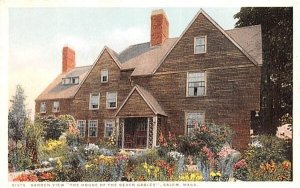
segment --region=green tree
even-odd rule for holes
[[[38,148],[43,139],[42,134],[43,136],[43,126],[37,121],[33,123],[30,121],[26,121],[25,127],[24,131],[26,140],[26,148],[27,154],[33,163],[37,163],[38,158]]]
[[[291,121],[287,123],[291,123],[293,112],[292,114],[293,94],[293,15],[293,7],[246,7],[239,10],[241,11],[234,15],[234,18],[238,19],[235,26],[241,27],[261,24],[262,34],[263,60],[264,60],[262,68],[261,107],[261,116],[262,130],[259,131],[263,133],[275,134],[277,126],[280,125],[280,120],[286,119]]]
[[[10,101],[12,104],[9,110],[8,119],[8,138],[13,140],[15,141],[22,140],[24,137],[24,128],[25,122],[27,118],[27,114],[26,110],[25,101],[26,97],[25,96],[24,91],[21,85],[17,85],[16,87],[16,91],[15,95]]]

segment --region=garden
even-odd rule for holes
[[[49,116],[36,118],[35,122],[26,121],[24,129],[24,140],[9,140],[9,172],[22,172],[11,180],[14,181],[42,181],[77,182],[122,181],[292,181],[292,173],[291,140],[281,139],[275,136],[261,135],[252,140],[247,150],[241,151],[234,150],[231,146],[231,141],[234,134],[230,127],[225,125],[206,124],[198,126],[190,136],[176,136],[170,132],[166,135],[159,133],[158,146],[153,149],[130,151],[117,148],[115,132],[108,140],[99,140],[96,144],[91,143],[87,144],[80,138],[75,119],[67,114],[59,117]]]

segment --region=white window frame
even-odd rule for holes
[[[77,128],[79,131],[79,136],[81,137],[85,137],[86,127],[86,120],[77,120]],[[80,131],[80,126],[83,126],[83,132]],[[80,134],[83,133],[82,135]]]
[[[60,101],[53,101],[52,112],[55,113],[59,112],[60,110]],[[58,103],[58,106],[56,107],[55,108],[55,103]]]
[[[204,36],[200,36],[194,37],[194,54],[203,54],[207,52],[207,36],[206,35]],[[203,46],[203,45],[201,45],[196,43],[197,39],[199,39],[200,38],[204,38],[204,47],[204,52],[196,52],[196,46]]]
[[[113,119],[106,119],[108,120],[104,120],[104,136],[105,138],[109,138],[111,136],[107,135],[107,127],[108,123],[112,123],[112,125],[113,131],[114,131],[116,124],[115,120]]]
[[[112,91],[114,92],[106,92],[106,108],[109,109],[116,109],[117,107],[117,100],[118,96],[117,98],[118,94],[116,91]],[[116,106],[114,107],[110,107],[109,104],[109,100],[108,102],[109,96],[108,98],[109,94],[112,94],[110,93],[115,93],[116,95],[115,100]]]
[[[47,109],[46,102],[41,102],[40,105],[40,113],[46,113]],[[42,111],[42,106],[44,106],[44,111]]]
[[[187,72],[186,81],[186,97],[200,97],[207,96],[207,71],[198,71],[196,72]],[[189,74],[193,74],[194,73],[203,73],[204,75],[204,88],[205,86],[204,91],[204,95],[194,96],[190,96],[189,93]]]
[[[107,83],[109,79],[109,74],[108,69],[102,69],[100,74],[102,75],[100,77],[101,83]],[[107,75],[105,76],[107,77],[106,81],[103,81],[104,75],[103,73],[106,72]]]
[[[88,137],[95,138],[98,136],[98,120],[88,120]],[[90,134],[91,122],[96,122],[95,127],[96,131],[96,135],[94,136],[90,136]]]
[[[89,110],[98,110],[100,105],[100,93],[90,93],[89,106]],[[91,100],[93,95],[98,95],[98,107],[97,108],[93,108],[91,103],[92,101]]]
[[[201,114],[203,118],[202,123],[201,121],[200,125],[204,123],[205,123],[205,112],[203,111],[187,111],[189,112],[185,112],[185,135],[189,135],[188,128],[188,118],[189,114]],[[192,128],[193,129],[196,127]]]

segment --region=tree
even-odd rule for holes
[[[24,137],[24,129],[25,121],[27,117],[25,102],[26,97],[25,96],[24,91],[21,85],[17,85],[16,88],[16,93],[10,101],[12,104],[9,110],[8,119],[8,138],[13,140],[15,141],[22,140]]]
[[[261,102],[261,121],[263,125],[262,128],[261,133],[276,134],[276,129],[282,119],[292,120],[293,89],[293,11],[293,7],[247,7],[242,9],[233,17],[238,19],[235,26],[240,27],[255,25],[260,24],[262,29],[263,59],[262,73]]]
[[[57,117],[50,115],[49,116],[41,117],[37,117],[35,121],[43,125],[43,133],[45,140],[52,139],[57,139],[65,132],[66,132],[69,128],[71,132],[72,129],[76,129],[76,125],[75,120],[72,116],[68,115],[61,115]]]

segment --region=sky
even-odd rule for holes
[[[150,20],[151,12],[161,7],[154,7],[152,8],[9,8],[9,29],[8,83],[9,95],[10,100],[15,93],[16,84],[21,84],[25,91],[27,108],[31,113],[32,118],[34,114],[34,100],[51,82],[57,75],[61,73],[62,49],[65,44],[75,50],[76,54],[76,66],[92,65],[105,45],[118,52],[133,44],[147,42],[150,38]],[[170,37],[178,37],[187,26],[200,8],[164,8],[169,21],[169,25]],[[237,7],[235,8],[203,8],[223,29],[233,29],[236,21],[232,16],[241,9]]]

